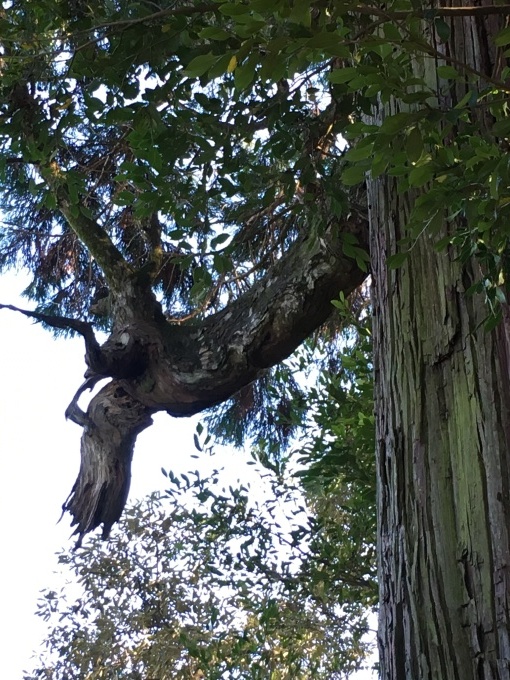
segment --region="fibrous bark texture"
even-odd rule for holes
[[[84,333],[87,347],[88,378],[67,410],[67,415],[84,428],[81,447],[81,466],[78,478],[63,509],[71,513],[80,542],[84,534],[101,525],[105,537],[122,512],[129,488],[130,466],[136,435],[151,423],[151,413],[165,411],[174,416],[188,416],[226,400],[269,368],[286,357],[316,328],[326,320],[332,310],[331,302],[342,290],[346,296],[360,285],[366,276],[353,260],[343,254],[343,233],[355,234],[361,247],[367,247],[367,222],[361,215],[351,215],[344,225],[332,225],[319,237],[304,237],[298,240],[272,269],[243,295],[220,311],[203,319],[181,324],[166,322],[156,302],[143,299],[143,307],[138,312],[136,304],[141,295],[129,293],[129,285],[118,286],[117,305],[124,305],[109,340],[101,348]],[[115,379],[94,397],[85,414],[77,405],[77,399],[84,389],[93,386],[102,376]]]
[[[509,327],[507,323],[490,335],[481,326],[485,312],[478,299],[464,296],[469,280],[451,256],[438,255],[424,238],[402,270],[387,273],[383,258],[375,275],[376,410],[377,417],[380,608],[380,640],[382,679],[422,679],[510,678],[510,550],[509,537],[510,498]],[[386,213],[386,229],[374,234],[374,247],[381,257],[397,238],[398,226]],[[382,186],[380,200],[402,212],[403,205],[386,195]]]
[[[417,240],[406,263],[397,270],[388,270],[385,258],[396,251],[408,220],[411,196],[398,194],[391,178],[370,182],[369,191],[373,283],[378,470],[380,613],[379,641],[382,680],[500,680],[510,678],[510,397],[509,352],[510,326],[507,319],[491,333],[482,328],[487,313],[481,296],[465,295],[477,275],[475,267],[462,267],[454,250],[439,254],[426,234]],[[489,68],[491,26],[481,20],[466,18],[456,22],[451,50],[462,50],[459,58],[469,60],[479,71]],[[445,224],[443,236],[453,226]]]
[[[152,423],[149,410],[127,394],[118,381],[112,381],[91,400],[86,417],[82,424],[84,428],[81,445],[81,469],[70,495],[62,508],[73,516],[79,545],[83,535],[103,524],[103,537],[107,537],[112,526],[120,517],[127,499],[130,483],[133,449],[137,434]]]

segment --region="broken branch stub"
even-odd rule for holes
[[[71,525],[76,527],[74,534],[78,534],[77,548],[81,543],[83,536],[103,524],[103,538],[107,538],[112,526],[121,516],[129,491],[131,476],[131,464],[135,441],[138,434],[152,424],[151,411],[127,393],[119,381],[112,381],[98,392],[93,398],[88,406],[81,442],[81,461],[79,475],[68,498],[62,506],[63,512],[69,512],[73,518]]]

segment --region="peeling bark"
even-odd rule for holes
[[[510,394],[509,355],[510,327],[508,315],[500,327],[488,334],[482,326],[487,313],[482,296],[468,296],[465,292],[474,281],[476,268],[462,267],[454,250],[439,254],[428,234],[417,239],[405,264],[397,270],[388,270],[385,259],[396,251],[407,225],[412,195],[399,195],[391,177],[369,182],[374,314],[374,339],[376,387],[380,610],[379,640],[381,680],[510,680]],[[455,43],[448,47],[476,68],[493,72],[487,60],[491,50],[489,22],[466,17],[455,24]],[[453,227],[446,223],[441,237]]]
[[[480,297],[466,298],[465,291],[472,281],[452,254],[438,254],[428,239],[419,240],[407,264],[395,272],[385,271],[385,254],[395,246],[400,221],[391,220],[388,214],[405,215],[405,206],[382,186],[372,186],[372,200],[381,217],[374,220],[374,242],[375,316],[374,326],[378,465],[378,483],[381,679],[386,680],[421,678],[425,680],[510,679],[510,477],[510,392],[509,355],[510,325],[507,319],[495,333],[486,333],[482,325],[487,312]],[[383,204],[398,212],[379,212]]]
[[[81,464],[78,477],[68,498],[63,506],[63,512],[68,512],[73,516],[72,526],[77,525],[74,534],[78,534],[77,547],[81,544],[82,536],[103,524],[103,538],[107,538],[113,524],[120,518],[128,495],[131,475],[131,464],[134,444],[137,436],[142,430],[152,424],[151,411],[130,396],[118,381],[113,381],[106,386],[91,400],[83,425],[83,432],[81,442]]]
[[[269,368],[285,358],[315,329],[324,322],[332,311],[331,301],[342,291],[348,296],[366,277],[353,260],[342,254],[342,233],[349,232],[356,235],[361,246],[367,246],[367,223],[362,216],[352,215],[341,230],[337,225],[329,227],[320,238],[301,238],[273,268],[247,292],[222,310],[201,320],[180,324],[165,322],[158,304],[147,292],[119,288],[115,305],[119,311],[112,335],[99,351],[87,352],[88,378],[68,409],[68,416],[84,427],[81,445],[81,465],[78,478],[63,508],[72,515],[79,543],[86,533],[103,524],[103,536],[107,536],[112,525],[120,516],[129,490],[130,468],[136,435],[151,424],[151,414],[163,410],[174,416],[188,416],[226,400]],[[107,376],[115,379],[94,397],[85,414],[77,406],[77,397],[99,378]]]

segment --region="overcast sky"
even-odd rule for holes
[[[40,590],[55,583],[54,571],[58,568],[55,552],[71,545],[69,519],[66,515],[58,524],[62,504],[71,490],[79,468],[79,444],[81,429],[64,418],[65,409],[82,381],[84,370],[84,344],[81,338],[56,340],[50,333],[19,313],[0,309],[0,372],[2,383],[0,399],[0,528],[4,555],[0,580],[0,597],[2,617],[2,679],[21,680],[22,671],[31,667],[30,657],[46,634],[46,625],[34,615]],[[256,470],[246,465],[247,457],[240,452],[224,450],[212,458],[197,460],[192,438],[199,418],[176,419],[157,413],[154,425],[139,436],[135,452],[130,500],[164,488],[161,466],[178,473],[199,467],[205,474],[214,467],[226,466],[231,484],[241,477],[257,486]],[[27,282],[21,276],[7,275],[0,278],[0,302],[27,308],[31,305],[18,296]],[[358,674],[356,680],[365,680],[370,675]]]

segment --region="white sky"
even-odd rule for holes
[[[64,410],[84,377],[84,344],[81,338],[55,340],[50,333],[20,314],[7,310],[0,310],[0,373],[2,384],[0,400],[0,528],[4,554],[0,583],[0,597],[2,617],[2,678],[16,680],[29,665],[29,658],[45,633],[45,624],[33,615],[40,590],[50,585],[53,571],[57,568],[56,551],[71,544],[69,538],[71,532],[68,516],[58,525],[61,506],[71,489],[79,468],[79,445],[81,429],[64,418]],[[183,472],[198,463],[189,456],[197,453],[192,439],[197,419],[172,419],[159,413],[155,425],[140,436],[136,449],[130,498],[138,498],[164,486],[161,466]],[[0,302],[29,307],[29,303],[15,295],[24,287],[21,278],[10,275],[0,278]]]
[[[6,680],[22,680],[22,671],[31,668],[30,657],[46,634],[46,624],[34,615],[40,590],[51,586],[57,566],[56,551],[69,546],[70,529],[68,515],[58,524],[62,504],[70,491],[78,472],[81,428],[64,418],[64,411],[84,377],[84,344],[81,338],[55,340],[50,333],[19,313],[0,309],[0,372],[2,388],[0,394],[0,533],[4,554],[0,578],[2,675]],[[174,419],[159,413],[153,425],[138,438],[135,452],[130,500],[165,487],[161,466],[178,473],[198,468],[207,470],[223,465],[227,467],[234,483],[239,476],[256,480],[254,468],[246,465],[246,458],[240,451],[223,451],[220,458],[191,459],[197,454],[192,438],[198,419]],[[22,276],[9,275],[0,277],[0,303],[30,307],[19,295],[26,283]],[[360,672],[355,680],[366,680],[374,676]]]

